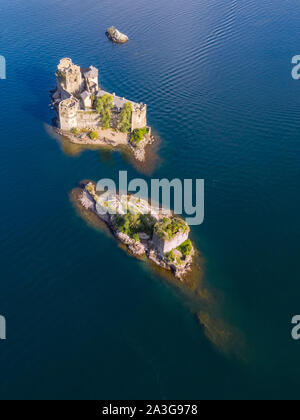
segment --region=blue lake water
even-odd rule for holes
[[[0,128],[1,138],[0,171],[2,197],[0,211],[0,313],[7,319],[7,341],[0,341],[0,398],[140,399],[297,398],[300,383],[299,344],[290,339],[290,320],[300,309],[299,257],[300,83],[291,79],[291,58],[300,52],[300,9],[298,0],[210,0],[175,0],[171,2],[154,0],[85,0],[2,0],[0,7],[0,52],[7,60],[7,80],[0,80]],[[193,228],[193,239],[202,256],[203,288],[210,298],[200,298],[197,309],[210,314],[211,321],[207,331],[198,323],[194,308],[178,285],[170,283],[143,263],[129,257],[106,235],[92,228],[76,213],[69,198],[70,191],[82,179],[118,178],[119,170],[128,170],[129,177],[205,178],[205,224]],[[73,149],[55,140],[48,130],[53,114],[49,107],[49,90],[55,86],[55,72],[58,61],[66,55],[85,68],[92,64],[100,69],[100,82],[104,89],[148,104],[149,123],[161,139],[158,163],[151,173],[141,174],[122,154],[91,150],[76,154]],[[123,46],[112,45],[104,35],[106,28],[112,24],[129,35],[131,41]],[[230,339],[224,347],[222,337],[230,332]]]

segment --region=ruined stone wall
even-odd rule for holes
[[[79,104],[74,113],[74,109],[68,109],[64,107],[62,102],[62,104],[59,108],[59,112],[60,128],[65,131],[69,131],[73,128],[84,129],[89,129],[94,130],[101,129],[102,125],[100,116],[97,112],[93,111],[89,111],[79,110]],[[141,110],[142,115],[140,116],[136,114],[141,112],[139,111],[134,111],[132,117],[132,130],[139,128],[143,128],[147,125],[146,114],[146,107],[142,112]],[[113,110],[111,120],[111,128],[118,128],[119,120],[120,116],[120,112]],[[61,97],[68,97],[69,94],[62,89],[61,90]]]
[[[187,240],[189,239],[189,232],[185,232],[187,233],[178,234],[174,239],[167,241],[163,240],[154,233],[153,238],[153,242],[154,246],[156,249],[160,254],[164,254],[169,252],[178,247]]]
[[[101,129],[102,125],[101,119],[100,115],[97,112],[93,111],[79,111],[77,114],[77,123],[76,127],[79,129]],[[112,112],[111,125],[111,127],[116,128],[117,128],[119,120],[119,113],[115,112]]]
[[[75,65],[72,65],[66,72],[66,79],[65,83],[66,85],[66,89],[70,94],[75,95],[79,94],[82,90],[84,86],[80,67]]]
[[[101,128],[101,118],[99,114],[95,112],[91,112],[79,111],[77,114],[76,128],[81,129],[89,129],[96,130]]]
[[[61,115],[60,120],[60,128],[65,131],[71,131],[72,129],[72,128],[76,127],[77,122],[77,118],[75,117],[62,117]]]
[[[132,131],[136,129],[143,128],[147,126],[147,106],[145,105],[144,104],[143,108],[137,110],[133,110],[132,115],[132,125],[131,127]]]

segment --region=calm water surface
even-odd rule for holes
[[[300,382],[299,345],[290,339],[290,319],[300,311],[299,254],[300,84],[291,79],[291,58],[299,52],[300,8],[297,0],[210,0],[162,0],[85,0],[2,0],[0,4],[0,53],[7,59],[7,80],[0,82],[0,127],[1,137],[0,172],[2,197],[0,211],[0,313],[7,318],[7,342],[0,342],[0,398],[138,399],[143,398],[297,398]],[[197,310],[210,315],[206,330],[199,325],[193,306],[183,290],[143,263],[128,257],[109,236],[90,227],[75,211],[69,198],[70,190],[82,179],[118,178],[118,170],[128,170],[130,179],[142,174],[119,152],[90,150],[79,153],[54,139],[48,130],[53,114],[49,107],[49,90],[54,87],[56,64],[65,55],[84,67],[92,64],[100,68],[100,81],[104,89],[148,104],[150,124],[161,138],[158,163],[143,177],[204,178],[206,182],[206,218],[204,224],[193,229],[193,239],[201,254],[201,290]],[[120,47],[109,43],[104,35],[105,28],[113,24],[129,35],[132,42]]]

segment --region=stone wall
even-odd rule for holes
[[[81,129],[89,129],[96,130],[101,128],[101,118],[99,114],[95,112],[90,112],[80,111],[77,113],[77,117],[76,128]]]
[[[77,118],[76,127],[79,129],[93,129],[97,130],[102,128],[102,124],[100,115],[97,112],[93,111],[78,111],[77,114]],[[116,128],[118,127],[119,117],[119,113],[117,112],[112,112],[112,115],[110,124],[112,128]]]
[[[92,110],[88,111],[80,110],[79,103],[76,109],[69,108],[64,104],[68,101],[62,101],[59,107],[59,112],[60,128],[65,131],[69,131],[73,128],[84,129],[94,129],[92,130],[100,129],[102,125],[100,116],[97,112]],[[145,109],[141,111],[133,111],[132,118],[132,130],[139,128],[144,128],[147,122],[146,117],[146,111]],[[111,127],[118,128],[120,113],[116,111],[112,111],[111,123]],[[62,94],[65,91],[61,90]]]

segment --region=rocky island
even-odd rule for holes
[[[122,44],[127,43],[129,40],[128,36],[127,36],[119,31],[119,30],[112,26],[113,27],[108,28],[107,32],[106,30],[106,35],[111,41],[115,43]]]
[[[91,212],[107,225],[111,232],[118,241],[125,246],[129,253],[137,257],[146,257],[151,261],[164,269],[172,271],[176,277],[183,281],[185,274],[191,269],[195,252],[192,243],[189,238],[190,228],[183,219],[173,215],[171,211],[151,206],[147,201],[135,196],[118,194],[107,192],[101,195],[96,192],[96,186],[93,182],[88,181],[80,183],[76,196],[76,204]]]
[[[82,68],[74,64],[70,58],[65,58],[60,61],[56,72],[57,84],[56,89],[52,93],[52,104],[56,110],[57,116],[55,123],[57,133],[66,137],[73,143],[83,145],[94,145],[116,147],[127,147],[134,155],[137,160],[144,161],[146,146],[153,143],[154,139],[151,133],[151,129],[147,124],[147,105],[131,101],[105,91],[99,85],[99,70],[92,66],[87,69]]]

